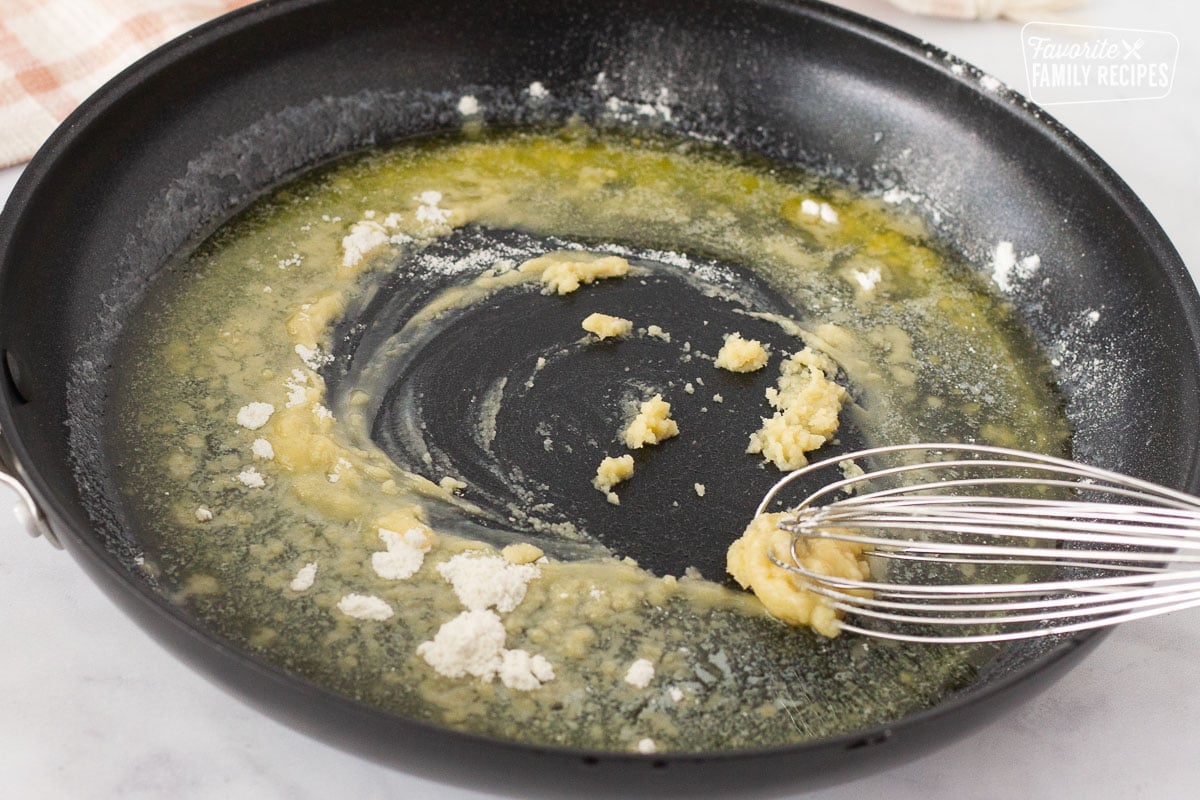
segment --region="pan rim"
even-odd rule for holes
[[[652,755],[538,745],[465,732],[401,716],[339,694],[250,654],[192,623],[178,608],[134,576],[93,536],[62,521],[72,518],[66,502],[55,494],[25,444],[22,433],[15,424],[8,395],[0,397],[0,430],[11,449],[22,480],[49,517],[56,532],[68,542],[72,555],[86,550],[92,566],[105,570],[108,578],[161,618],[246,669],[302,693],[315,692],[358,713],[427,731],[524,751],[532,749],[563,757],[645,762],[685,762],[699,759],[728,761],[790,753],[800,750],[842,749],[864,740],[900,734],[902,729],[958,712],[962,708],[1000,696],[1090,643],[1100,641],[1109,631],[1092,631],[1067,637],[1013,672],[982,687],[885,724],[847,734],[766,748],[673,752]],[[16,225],[48,174],[91,127],[148,77],[239,30],[258,26],[331,0],[268,0],[230,12],[164,45],[121,72],[77,108],[50,137],[22,173],[0,218],[0,270],[10,269],[12,241]],[[1080,139],[1048,113],[1012,89],[998,95],[976,85],[971,88],[983,99],[1038,127],[1080,163],[1087,172],[1141,232],[1173,297],[1178,301],[1193,341],[1200,343],[1200,298],[1181,258],[1154,217],[1117,173]],[[965,63],[933,45],[870,18],[813,0],[738,0],[744,6],[766,6],[790,14],[813,17],[891,49],[896,54],[947,72],[951,63]],[[1200,491],[1200,446],[1193,442],[1182,483],[1187,492]],[[970,84],[972,79],[947,74],[947,78]]]

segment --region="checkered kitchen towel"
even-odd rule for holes
[[[248,4],[251,0],[0,0],[0,168],[27,161],[51,132],[83,99],[114,75],[163,42],[229,10]]]

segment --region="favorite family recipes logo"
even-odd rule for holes
[[[1178,38],[1171,32],[1032,22],[1022,28],[1022,44],[1030,98],[1041,105],[1156,99],[1167,97],[1171,89],[1179,48]]]

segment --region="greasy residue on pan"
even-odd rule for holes
[[[602,749],[628,749],[650,736],[664,749],[683,750],[772,745],[841,733],[893,719],[928,705],[972,679],[974,654],[880,648],[846,640],[822,641],[803,631],[789,631],[759,614],[746,612],[740,595],[721,588],[714,596],[699,581],[670,584],[635,574],[626,566],[582,574],[572,568],[543,566],[544,579],[530,583],[530,596],[508,617],[514,644],[552,654],[557,677],[532,694],[517,697],[483,681],[448,682],[432,673],[412,654],[458,607],[448,590],[435,591],[441,579],[431,570],[411,583],[375,590],[410,615],[380,638],[371,626],[339,618],[333,608],[340,594],[375,580],[364,568],[378,539],[371,525],[353,524],[360,516],[343,491],[351,488],[347,472],[312,501],[326,519],[350,516],[335,525],[285,507],[271,486],[247,493],[232,480],[250,463],[238,444],[241,433],[229,421],[241,405],[265,398],[253,387],[277,384],[287,376],[286,361],[275,360],[274,351],[293,358],[267,315],[256,313],[265,305],[294,303],[319,286],[306,283],[321,270],[288,279],[300,281],[300,288],[272,278],[305,262],[336,261],[337,232],[366,212],[359,206],[369,199],[375,216],[403,207],[428,189],[446,189],[446,202],[453,208],[455,183],[448,178],[435,179],[441,164],[467,159],[466,176],[511,158],[521,164],[531,153],[555,165],[565,160],[601,176],[610,160],[644,167],[605,177],[603,181],[632,181],[631,191],[640,189],[637,178],[654,174],[645,168],[662,162],[680,170],[686,195],[701,203],[699,214],[713,212],[734,238],[742,235],[737,215],[754,204],[748,200],[731,201],[722,208],[707,206],[703,186],[746,185],[746,197],[756,196],[752,188],[762,183],[773,227],[782,224],[778,212],[797,213],[772,186],[796,182],[796,191],[825,196],[845,214],[842,224],[850,231],[860,218],[873,220],[868,230],[886,215],[884,202],[856,200],[842,189],[786,170],[778,177],[763,164],[724,165],[695,140],[649,139],[629,151],[587,151],[588,142],[528,139],[509,142],[468,134],[466,141],[430,148],[428,164],[419,156],[397,156],[399,165],[411,163],[428,170],[430,185],[402,183],[412,175],[386,160],[359,159],[285,193],[255,211],[241,223],[252,235],[255,230],[323,228],[326,252],[305,250],[294,260],[287,241],[277,240],[264,251],[240,252],[237,238],[217,238],[200,249],[194,268],[174,270],[171,279],[158,281],[149,296],[171,295],[176,277],[193,288],[148,315],[155,323],[127,338],[148,337],[163,353],[124,373],[127,383],[117,392],[149,403],[172,370],[183,370],[190,393],[163,395],[162,414],[139,428],[137,416],[118,417],[128,439],[119,453],[131,454],[126,468],[133,530],[149,531],[160,522],[158,534],[145,536],[136,555],[141,569],[183,601],[212,628],[266,658],[349,694],[418,718],[499,736]],[[769,268],[771,260],[808,259],[804,252],[788,250],[769,225],[738,248],[722,250],[721,237],[693,228],[687,214],[676,213],[669,196],[649,193],[628,209],[608,197],[606,210],[594,218],[580,216],[581,203],[591,199],[577,187],[549,181],[569,200],[562,210],[531,208],[509,219],[503,206],[478,216],[490,226],[450,233],[428,249],[406,252],[379,273],[402,278],[396,286],[368,280],[358,288],[363,302],[352,301],[346,320],[333,348],[334,366],[323,373],[329,384],[331,407],[349,417],[362,376],[354,371],[377,362],[370,341],[388,342],[388,331],[403,330],[409,309],[388,307],[386,299],[416,297],[444,290],[437,282],[490,266],[462,261],[470,253],[488,252],[515,260],[553,249],[589,248],[624,253],[641,271],[635,280],[585,289],[578,302],[613,302],[616,311],[636,306],[639,294],[685,297],[703,312],[699,317],[648,318],[638,322],[664,322],[680,336],[671,350],[671,367],[678,372],[683,344],[697,340],[697,361],[686,368],[717,383],[724,378],[698,355],[715,350],[721,333],[733,326],[756,326],[764,338],[774,337],[779,351],[798,347],[795,333],[771,318],[796,317],[809,324],[827,346],[838,347],[819,327],[827,319],[854,319],[860,285],[854,281],[855,253],[851,249],[826,265],[816,288],[784,267]],[[944,279],[925,262],[895,262],[895,269],[932,269],[931,276],[909,278],[917,288],[926,279],[946,288],[952,306],[922,305],[915,317],[884,315],[883,334],[869,346],[885,354],[877,368],[865,370],[848,357],[845,366],[849,382],[866,393],[876,371],[891,374],[897,387],[910,386],[908,347],[938,360],[955,383],[962,383],[964,371],[977,377],[964,391],[978,395],[978,401],[960,398],[953,414],[966,421],[987,408],[1021,430],[1018,443],[1033,447],[1059,448],[1062,428],[1050,418],[1056,401],[1045,385],[1047,372],[1034,367],[1036,354],[1005,321],[1003,309],[986,312],[981,277],[961,274]],[[442,464],[420,437],[414,449],[412,436],[380,442],[378,420],[385,433],[424,422],[401,418],[391,421],[378,412],[386,407],[409,410],[411,401],[389,405],[378,398],[366,426],[393,462],[436,480],[442,473],[469,467],[450,456]],[[632,554],[661,575],[685,574],[690,554],[719,553],[738,531],[738,522],[708,523],[698,497],[681,497],[701,512],[681,526],[704,544],[671,551],[661,564],[653,564],[653,553],[621,552],[632,546],[615,534],[608,538],[619,555]],[[549,527],[584,517],[587,529],[621,517],[578,475],[564,491],[551,476],[519,483],[528,494],[544,484],[549,497],[550,514],[571,499],[573,486],[590,509],[540,521]],[[918,435],[911,427],[922,414],[896,407],[886,391],[879,395],[880,407],[892,406],[892,413],[877,420],[848,424],[845,434],[852,443],[856,428],[872,429],[875,436]],[[999,360],[986,366],[950,360],[955,344],[938,338],[942,331],[975,329],[976,324],[990,332],[976,344]],[[661,681],[651,694],[632,693],[621,681],[621,667],[650,655],[658,661]],[[310,558],[320,563],[316,602],[290,596],[285,589],[293,572]],[[987,381],[1020,374],[1006,366],[996,371],[996,363],[1029,365],[1027,383],[1006,383],[1031,405],[1009,409],[1003,389],[988,391]],[[883,259],[893,246],[927,260],[935,257],[913,230],[907,235],[880,229]],[[605,434],[588,431],[571,444],[591,464],[602,454]],[[726,413],[715,429],[735,427],[716,397],[681,417],[691,422]],[[538,305],[554,301],[529,293],[496,298],[500,320],[506,305],[515,302],[530,304],[523,318],[538,314]],[[485,539],[497,530],[495,523],[481,527],[478,514],[461,516],[462,533]],[[602,358],[603,349],[592,355],[572,342],[580,333],[556,334],[558,346],[580,350],[563,362]],[[597,418],[608,435],[619,426],[619,404],[600,403]],[[705,171],[688,176],[689,158],[715,160],[709,171],[739,183],[704,181]],[[760,488],[751,483],[740,499],[747,515],[771,478],[759,469]],[[757,461],[744,453],[744,435],[726,449],[733,462],[757,471]],[[236,325],[206,329],[203,323],[239,308],[249,309]],[[715,490],[706,500],[716,502],[715,492],[735,486],[732,468],[704,481]],[[737,271],[742,262],[754,263],[768,279],[765,287],[755,288],[749,275]],[[696,257],[667,253],[668,245],[705,240]],[[458,373],[459,379],[480,377],[479,397],[506,375]],[[401,182],[392,194],[372,180],[373,169]],[[668,379],[635,375],[625,381],[672,389]],[[532,535],[519,521],[501,519],[500,533]],[[800,226],[794,234],[814,244],[829,233]],[[463,321],[478,326],[498,317],[495,313],[453,319],[442,327]],[[455,382],[438,381],[435,373],[425,386],[427,393],[454,389]],[[679,462],[666,473],[684,477],[686,451],[673,447]],[[215,413],[225,423],[222,430],[193,423]],[[656,518],[650,505],[633,523],[645,529]],[[690,295],[689,282],[674,280],[678,270],[700,282],[701,290]],[[720,581],[720,566],[703,562],[704,577]],[[646,362],[638,357],[633,363],[613,363],[618,376]],[[1042,423],[1030,423],[1029,408],[1052,412]],[[202,506],[216,512],[216,519],[187,518]],[[646,115],[665,125],[667,114],[651,105]],[[514,317],[494,333],[501,337],[522,323]],[[394,375],[384,369],[381,396],[390,392]],[[453,530],[454,518],[436,518],[434,528]],[[514,499],[502,496],[490,509],[502,513]],[[625,117],[618,122],[629,124],[629,113],[606,101],[604,107]],[[722,721],[741,719],[744,724],[735,736]],[[761,386],[741,393],[761,405]],[[154,449],[165,441],[171,450],[165,461]],[[900,280],[894,288],[900,297],[913,290]],[[453,364],[453,348],[434,360]],[[638,512],[632,493],[622,512]],[[339,380],[353,379],[339,400]],[[874,676],[870,682],[852,680],[859,673]],[[528,230],[505,233],[505,223]],[[372,306],[372,296],[385,298],[384,306]],[[920,325],[921,313],[939,323]],[[734,383],[719,393],[734,398]],[[481,366],[468,358],[463,363],[466,370]],[[571,234],[572,239],[554,238],[556,230]],[[258,468],[273,481],[270,464]],[[977,324],[969,318],[976,307],[981,312]],[[580,618],[590,622],[561,630]],[[992,335],[1005,343],[992,350]],[[791,716],[797,705],[806,709],[799,717]],[[476,327],[473,331],[475,342],[486,329]],[[179,332],[182,339],[155,340]],[[713,301],[713,308],[702,307],[702,297]],[[503,441],[488,436],[488,448]],[[554,361],[555,350],[547,350],[547,363]],[[437,246],[449,250],[438,261]],[[934,380],[929,388],[950,389]],[[219,338],[234,333],[226,347]],[[660,350],[659,339],[644,343]],[[740,415],[754,421],[753,409]],[[232,364],[242,367],[222,377]],[[464,500],[472,500],[469,480]],[[377,508],[361,518],[375,519]],[[336,659],[325,653],[336,645]],[[455,504],[433,505],[443,511]],[[553,445],[558,434],[544,437]],[[670,304],[659,303],[664,316]],[[722,318],[726,305],[734,312]],[[440,423],[443,432],[452,420]],[[705,332],[705,321],[715,323]]]

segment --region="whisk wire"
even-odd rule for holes
[[[802,500],[779,525],[792,534],[791,553],[770,553],[771,560],[795,573],[810,589],[843,614],[842,630],[901,641],[957,643],[997,642],[1087,630],[1200,605],[1200,568],[1188,568],[1200,564],[1200,499],[1129,476],[1049,456],[987,446],[955,444],[914,444],[869,449],[812,464],[784,477],[763,499],[758,513],[765,513],[786,487],[805,475],[841,465],[845,477],[828,483]],[[860,580],[835,577],[804,566],[802,555],[812,538],[854,543],[872,565],[872,577]],[[848,465],[891,457],[905,462],[854,475]]]

